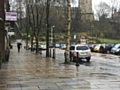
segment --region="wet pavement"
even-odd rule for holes
[[[13,49],[11,49],[9,62],[3,63],[2,68],[0,71],[0,90],[120,90],[120,75],[118,74],[111,74],[110,71],[108,72],[105,70],[97,68],[89,67],[82,65],[81,65],[78,67],[76,67],[74,63],[70,65],[61,64],[64,62],[64,61],[58,59],[54,60],[50,58],[45,58],[45,56],[43,55],[32,53],[30,51],[26,51],[26,50],[22,48],[20,53],[17,52],[17,49],[16,44],[12,44],[14,45]]]

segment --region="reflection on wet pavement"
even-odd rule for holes
[[[10,61],[7,63],[3,63],[2,68],[0,71],[0,90],[104,90],[102,89],[109,90],[119,90],[120,88],[120,84],[119,86],[120,80],[120,76],[115,76],[117,75],[112,74],[100,69],[91,67],[91,63],[85,63],[86,65],[79,64],[81,65],[78,67],[75,66],[75,64],[71,65],[59,64],[63,62],[64,61],[59,60],[54,60],[50,58],[45,58],[39,54],[32,53],[23,49],[22,49],[20,53],[17,53],[17,49],[14,47],[11,51]]]

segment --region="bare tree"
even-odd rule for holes
[[[96,8],[96,15],[97,19],[101,20],[99,19],[103,16],[106,18],[110,16],[111,15],[110,12],[110,6],[108,4],[104,2],[100,2],[100,3]]]
[[[116,12],[119,7],[119,2],[116,0],[110,0],[110,5],[109,3],[111,11],[111,16],[113,20],[113,16],[115,12],[116,9]]]
[[[24,11],[24,7],[23,2],[25,0],[15,0],[15,4],[14,2],[15,6],[13,8],[15,9],[16,7],[17,16],[18,18],[19,30],[22,30],[23,29],[23,25],[22,20],[23,19],[25,15]]]
[[[33,31],[32,36],[35,37],[36,43],[36,53],[38,53],[38,48],[39,36],[43,23],[44,25],[44,20],[45,16],[44,18],[45,12],[45,10],[46,6],[45,8],[43,0],[36,0],[32,2],[31,9],[31,19],[30,23],[31,23],[33,30],[32,28]]]
[[[26,31],[27,35],[30,34],[31,36],[31,45],[33,48],[33,39],[35,39],[36,43],[36,53],[38,53],[38,45],[40,32],[43,24],[44,24],[45,19],[44,15],[45,17],[45,8],[46,8],[43,0],[26,0],[25,4],[26,2]],[[28,42],[28,36],[27,38],[27,44]],[[31,32],[30,30],[31,28]]]
[[[67,22],[66,26],[67,30],[66,37],[66,44],[65,57],[65,64],[69,63],[70,62],[69,55],[70,57],[69,52],[70,38],[70,34],[71,20],[71,14],[70,10],[71,12],[71,7],[70,0],[67,0]]]
[[[65,27],[66,25],[66,31],[67,29],[66,36],[66,44],[65,57],[65,64],[69,63],[70,62],[69,55],[70,57],[69,52],[70,39],[70,35],[71,23],[71,2],[74,2],[74,0],[66,0],[68,1],[63,0],[63,2],[64,2],[67,8],[67,11],[66,16],[67,14],[66,18],[67,16],[66,20],[67,18],[66,22],[67,20]],[[60,1],[59,2],[60,4]],[[62,1],[62,0],[61,0],[61,1]]]
[[[104,2],[101,2],[96,8],[96,15],[99,21],[97,23],[97,28],[99,28],[95,30],[99,30],[94,32],[96,32],[96,36],[99,37],[104,37],[104,33],[106,29],[106,26],[109,24],[107,18],[110,18],[111,13],[110,12],[110,6]]]

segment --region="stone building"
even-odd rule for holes
[[[120,9],[117,11],[115,8],[113,15],[112,16],[112,20],[113,18],[115,22],[120,22]]]
[[[82,18],[83,20],[87,20],[91,21],[94,20],[94,17],[92,9],[92,0],[78,0],[78,7],[80,7],[81,11]]]

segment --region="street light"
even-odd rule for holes
[[[53,30],[54,26],[52,26],[51,29],[51,45],[53,42]]]
[[[53,42],[53,26],[51,26],[51,34],[50,34],[51,36],[51,40],[50,44],[52,44]],[[50,55],[49,55],[51,58],[51,47],[50,50]],[[48,45],[50,46],[52,45]]]
[[[91,37],[92,40],[92,44],[93,42],[93,30],[94,26],[92,24],[91,28],[92,26],[91,35],[92,39]]]
[[[55,32],[54,34],[55,31],[54,30],[55,26],[52,27],[53,29],[52,28],[53,32],[53,59],[55,59],[55,34],[54,36]]]
[[[47,5],[46,8],[46,21],[47,25],[46,36],[46,47],[47,45],[46,52],[46,57],[49,57],[49,26],[50,28],[49,19],[49,13],[50,9],[49,11],[50,5],[50,0],[47,0],[46,5]]]

